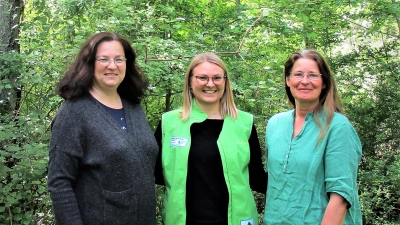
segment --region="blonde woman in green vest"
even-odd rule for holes
[[[267,178],[261,160],[261,152],[256,130],[253,123],[253,115],[237,109],[234,102],[230,79],[223,61],[216,54],[210,53],[196,55],[190,64],[186,74],[183,93],[184,101],[182,109],[175,110],[163,114],[162,120],[155,133],[160,149],[156,167],[156,183],[165,185],[165,195],[163,201],[163,220],[165,225],[199,225],[203,224],[216,225],[258,225],[258,214],[252,190],[265,194]]]

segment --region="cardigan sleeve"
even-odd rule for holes
[[[253,123],[251,134],[249,139],[250,153],[250,160],[248,168],[249,168],[249,181],[251,189],[260,193],[266,194],[267,182],[267,174],[264,169],[262,162],[261,154],[261,150],[258,137],[256,128],[255,127]]]
[[[79,163],[83,156],[83,135],[79,113],[75,112],[70,109],[71,105],[67,103],[61,107],[52,123],[50,145],[48,171],[48,189],[52,200],[54,213],[57,224],[64,225],[79,225],[83,224],[79,212],[77,200],[73,190],[73,187],[79,174]]]

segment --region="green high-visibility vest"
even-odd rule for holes
[[[221,132],[217,142],[222,161],[224,176],[229,194],[228,213],[227,217],[229,225],[258,225],[258,215],[256,205],[249,184],[248,166],[250,159],[250,151],[248,141],[252,130],[253,118],[251,114],[242,111],[238,111],[238,117],[234,119],[230,117],[225,118]],[[200,110],[194,100],[189,120],[184,121],[179,117],[181,110],[176,110],[165,113],[162,117],[162,165],[165,184],[165,188],[163,218],[165,225],[186,225],[186,209],[185,205],[186,197],[186,186],[188,158],[191,144],[190,128],[193,123],[200,123],[207,119],[207,114]]]

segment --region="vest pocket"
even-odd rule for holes
[[[132,188],[121,192],[115,192],[104,190],[103,191],[104,216],[104,224],[123,225],[129,225],[137,223],[137,199],[135,193],[135,188]]]

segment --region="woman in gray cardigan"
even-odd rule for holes
[[[75,61],[57,85],[57,92],[65,100],[53,121],[51,133],[48,174],[48,187],[53,204],[54,213],[57,224],[86,225],[102,224],[125,225],[156,225],[156,203],[154,179],[154,168],[158,147],[141,106],[140,101],[147,86],[146,80],[136,65],[136,55],[129,42],[118,34],[106,32],[102,32],[92,36],[84,43]]]

